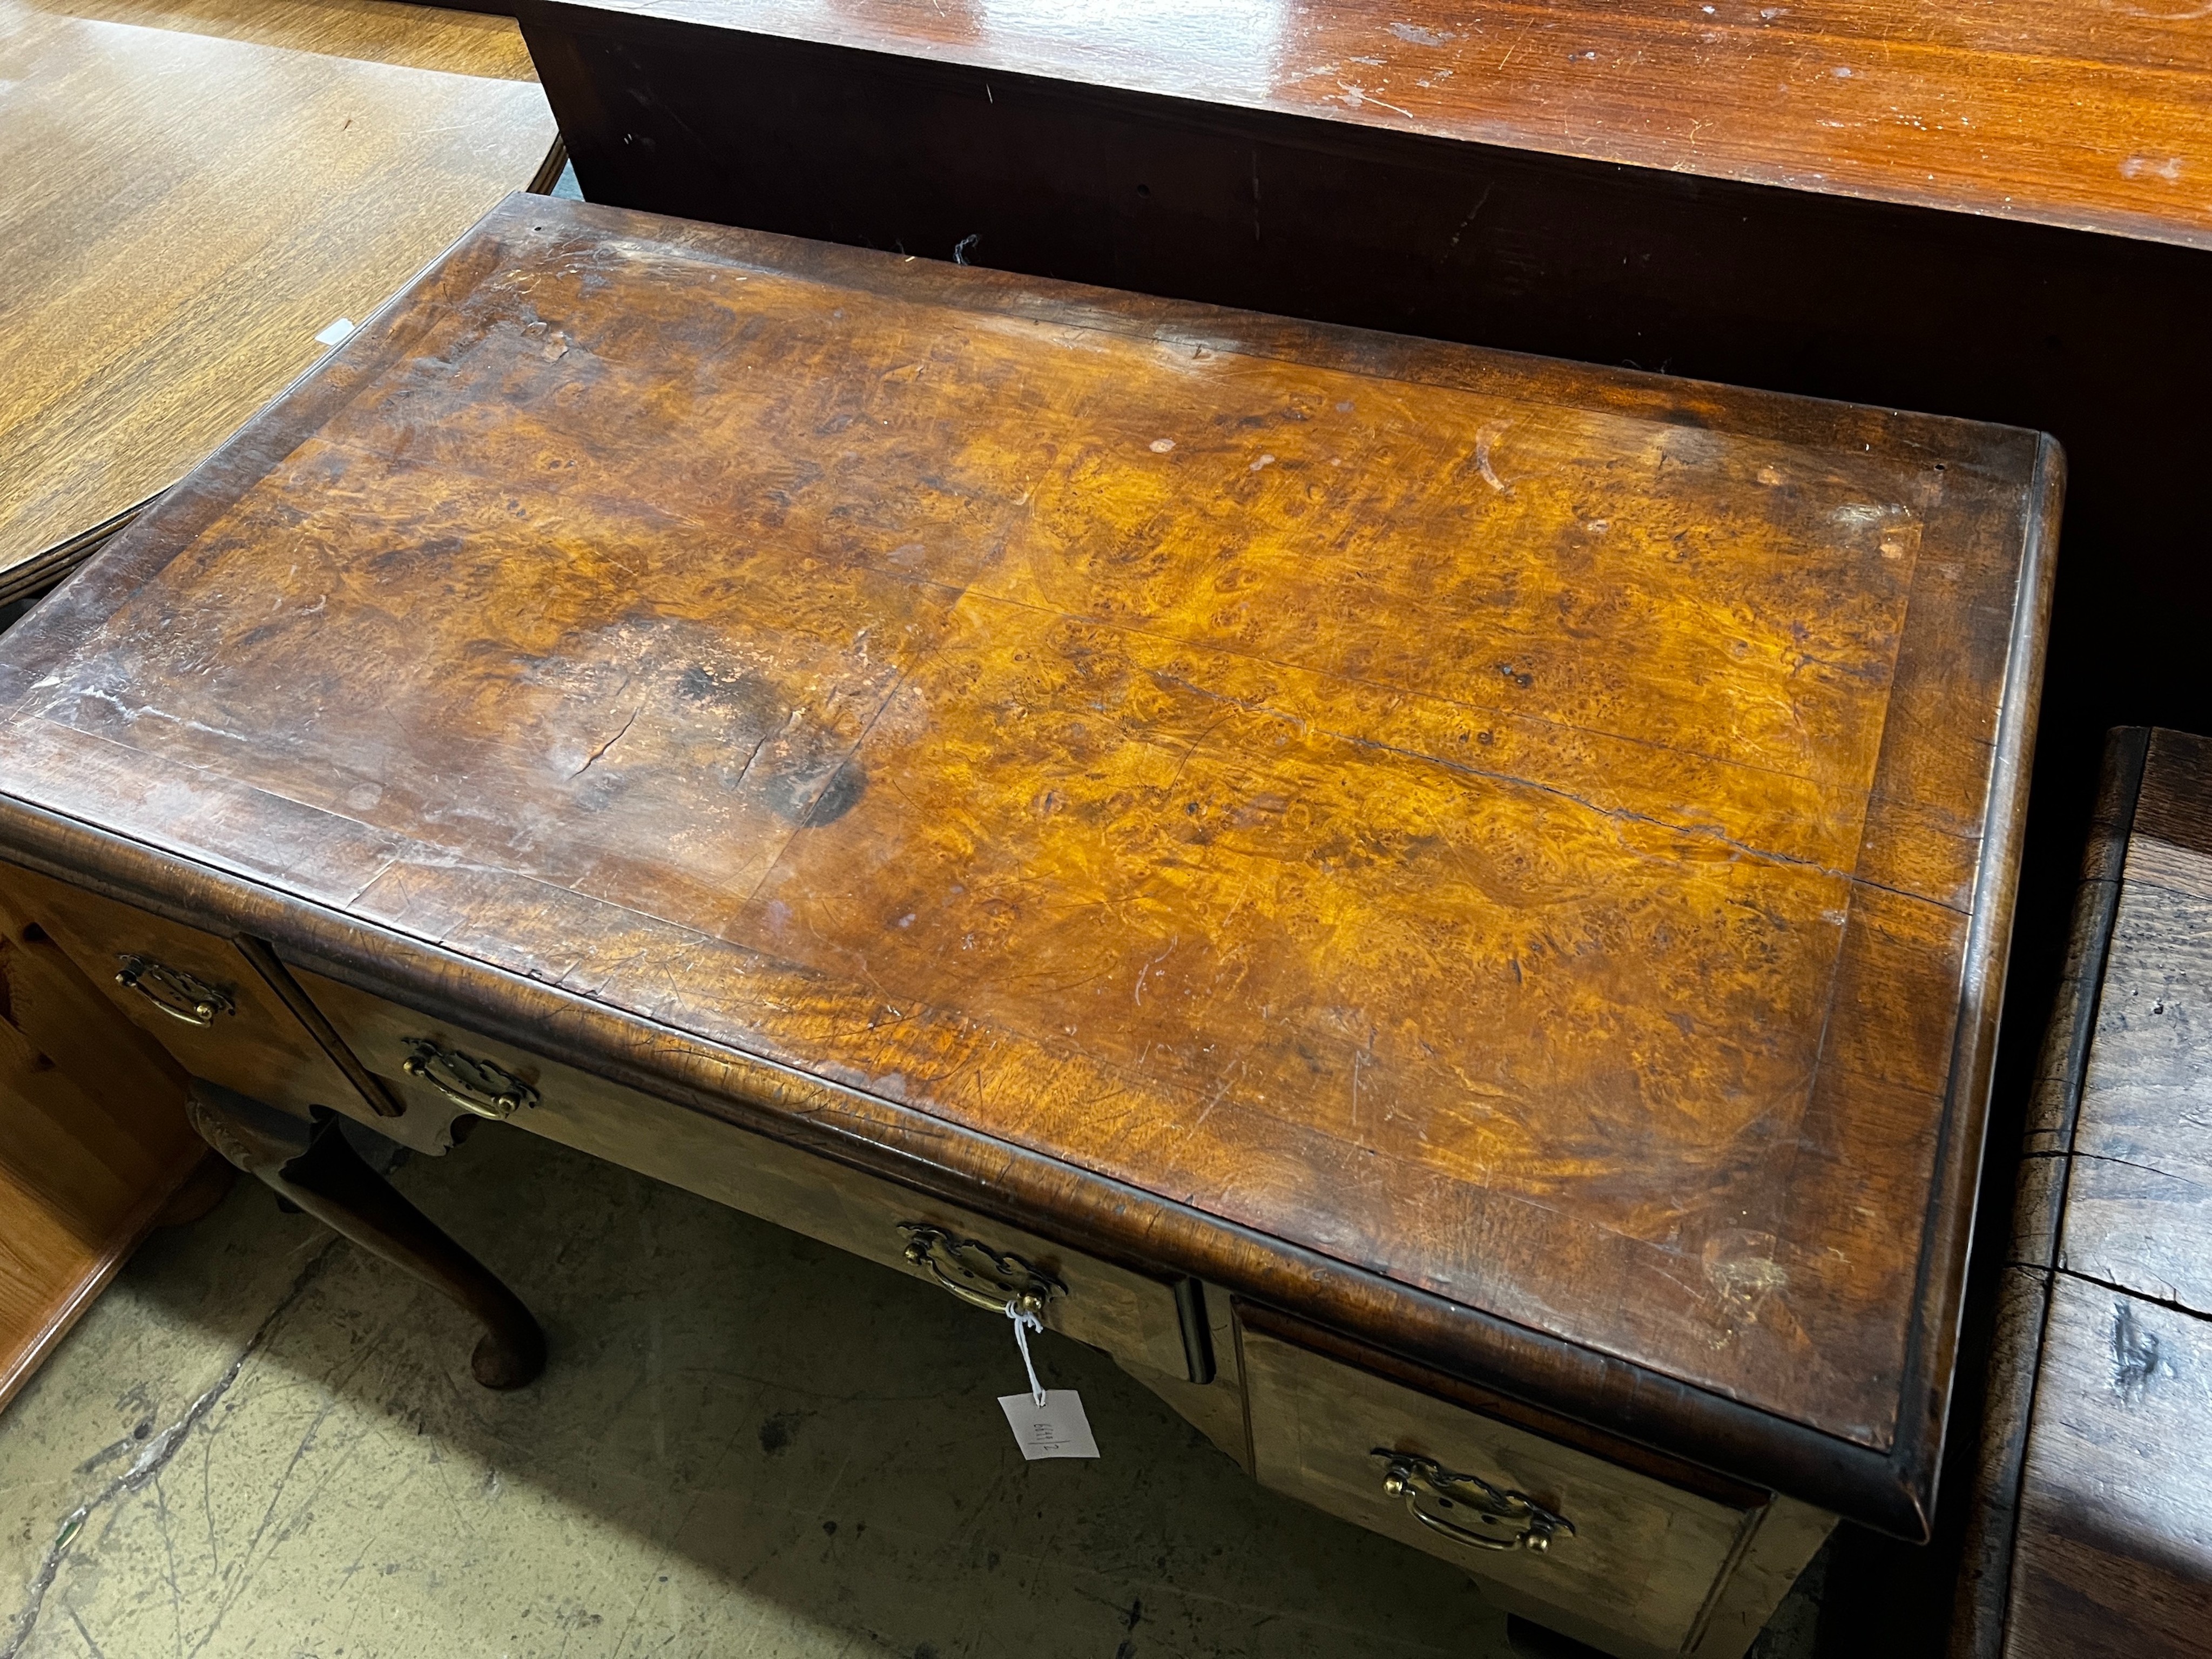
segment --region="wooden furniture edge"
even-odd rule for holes
[[[1231,1298],[1240,1330],[1249,1330],[1388,1380],[1480,1416],[1504,1422],[1688,1492],[1745,1510],[1763,1505],[1771,1496],[1765,1489],[1683,1461],[1526,1401],[1474,1384],[1423,1364],[1353,1340],[1289,1311],[1241,1297]]]
[[[3,1412],[88,1310],[149,1234],[154,1231],[170,1200],[197,1175],[209,1154],[200,1146],[146,1192],[91,1267],[43,1328],[4,1362],[6,1369],[0,1370],[0,1413]]]
[[[2144,212],[2106,211],[2061,200],[2040,207],[2022,204],[2001,190],[1969,197],[1915,189],[1902,173],[1883,184],[1833,182],[1808,188],[1802,173],[1750,162],[1729,170],[1697,165],[1694,147],[1683,155],[1577,147],[1540,137],[1526,119],[1500,133],[1495,116],[1484,136],[1389,118],[1393,105],[1370,97],[1322,109],[1235,93],[1211,99],[1109,79],[1078,79],[1063,69],[1031,67],[986,45],[945,40],[893,40],[883,33],[833,38],[709,20],[673,10],[545,0],[495,0],[498,11],[514,16],[538,58],[534,32],[622,41],[624,32],[664,34],[669,46],[696,45],[702,33],[818,57],[868,60],[875,74],[985,78],[1012,99],[1091,101],[1168,120],[1203,123],[1239,131],[1266,125],[1295,134],[1304,143],[1366,142],[1533,157],[1565,167],[1661,179],[1686,176],[1705,186],[1802,198],[1838,200],[1943,218],[1986,219],[2098,238],[2114,238],[2192,249],[2212,247],[2212,233],[2177,225],[2170,217]]]
[[[557,131],[545,156],[520,193],[528,195],[551,196],[569,161],[569,153],[564,138]],[[477,9],[472,7],[452,7],[450,0],[433,0],[433,3],[445,4],[458,9]],[[493,15],[511,15],[501,12]]]
[[[1981,1445],[1950,1636],[1949,1659],[1996,1659],[2003,1652],[2022,1479],[2073,1144],[2089,1044],[2094,1035],[2136,804],[2143,775],[2151,731],[2137,726],[2108,732],[2090,833],[2084,851],[2062,977],[2044,1039],[2020,1155],[2011,1249],[2004,1266]]]
[[[125,529],[157,499],[158,495],[142,501],[58,544],[0,572],[0,605],[32,596],[58,584]]]
[[[1955,1362],[1964,1312],[1965,1277],[1972,1236],[2027,813],[2033,738],[2039,709],[2064,483],[2063,452],[2045,434],[2039,441],[2032,506],[2027,514],[1972,904],[1960,981],[1960,1013],[1923,1237],[1895,1449],[1902,1484],[1917,1511],[1907,1535],[1921,1542],[1930,1537]]]
[[[269,941],[283,960],[787,1144],[1113,1259],[1201,1279],[1252,1301],[1316,1306],[1344,1335],[1682,1460],[1747,1480],[1911,1540],[1924,1537],[1927,1505],[1908,1448],[1883,1452],[1462,1304],[883,1099],[678,1030],[277,891],[249,877],[179,856],[0,794],[0,858],[189,926]]]

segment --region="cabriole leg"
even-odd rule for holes
[[[513,1389],[532,1382],[544,1368],[545,1344],[542,1330],[526,1306],[502,1283],[369,1168],[339,1133],[336,1116],[325,1113],[310,1121],[206,1081],[194,1080],[187,1109],[191,1123],[205,1140],[231,1163],[356,1244],[445,1293],[482,1322],[486,1331],[472,1354],[471,1369],[478,1382],[490,1389]]]

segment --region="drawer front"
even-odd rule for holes
[[[297,968],[293,973],[362,1061],[404,1096],[407,1118],[454,1114],[456,1103],[446,1090],[469,1096],[517,1126],[918,1277],[951,1279],[979,1295],[984,1280],[963,1273],[963,1266],[1016,1281],[1021,1267],[994,1267],[985,1252],[1017,1259],[1061,1286],[1046,1297],[1042,1316],[1048,1328],[1176,1377],[1187,1374],[1182,1322],[1170,1284],[1072,1251],[1022,1231],[383,1000]],[[908,1259],[916,1227],[933,1229],[925,1262]],[[503,1092],[517,1103],[508,1110],[498,1103]]]
[[[378,1115],[301,1021],[233,941],[14,866],[0,866],[0,879],[20,909],[45,931],[129,1019],[154,1038],[191,1074],[295,1112],[321,1104],[383,1127]]]
[[[1256,1474],[1263,1484],[1461,1565],[1492,1587],[1499,1603],[1608,1651],[1634,1656],[1680,1652],[1700,1633],[1701,1618],[1762,1510],[1739,1509],[1673,1486],[1247,1328],[1240,1338]],[[1393,1462],[1376,1451],[1414,1454],[1442,1469],[1524,1496],[1573,1526],[1553,1534],[1542,1551],[1484,1548],[1451,1537],[1415,1518],[1407,1498],[1384,1490]],[[1476,1525],[1464,1504],[1447,1509],[1436,1501],[1438,1482],[1417,1480],[1413,1499],[1430,1516],[1493,1539],[1510,1538],[1532,1523],[1526,1517]],[[1440,1490],[1480,1500],[1479,1492],[1445,1484]]]

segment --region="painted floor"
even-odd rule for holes
[[[547,1326],[553,1358],[543,1379],[513,1395],[483,1391],[466,1374],[471,1330],[456,1310],[242,1182],[206,1221],[152,1238],[0,1423],[0,1659],[630,1659],[645,1654],[763,1659],[1504,1659],[1503,1620],[1453,1568],[1264,1492],[1105,1357],[1052,1335],[1037,1343],[1047,1384],[1080,1389],[1103,1455],[1097,1462],[1022,1462],[994,1398],[1024,1383],[1008,1329],[919,1282],[513,1130],[489,1126],[451,1156],[405,1162],[394,1181],[518,1290]],[[1756,1652],[1784,1659],[1812,1650],[1812,1583],[1787,1601]]]

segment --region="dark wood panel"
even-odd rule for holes
[[[2067,1271],[2212,1315],[2212,1127],[2202,1107],[2212,1055],[2212,856],[2166,839],[2174,836],[2212,842],[2202,820],[2211,794],[2203,769],[2177,766],[2176,744],[2161,732],[2154,740],[2106,961],[2074,1139],[2058,1261]],[[2191,741],[2181,756],[2191,759],[2211,746]]]
[[[2033,1088],[2014,1161],[1993,1148],[1990,1178],[2016,1177],[2009,1252],[1993,1291],[1996,1305],[1972,1490],[1962,1532],[1951,1645],[1955,1659],[1996,1659],[2003,1646],[2028,1434],[2089,1048],[2094,1035],[2150,732],[2124,727],[2109,735],[2091,834],[2084,848],[2065,964],[2036,1064]]]
[[[817,41],[958,70],[979,102],[990,103],[1000,77],[1017,75],[1308,118],[1352,128],[1440,136],[1734,181],[1759,182],[2212,246],[2212,208],[2199,198],[2212,157],[2201,116],[2212,82],[2212,52],[2191,9],[2053,8],[2015,0],[1948,7],[1926,0],[1820,0],[1809,6],[1600,4],[1589,0],[1522,0],[1480,8],[1328,0],[1183,7],[1173,12],[977,5],[971,0],[599,0],[589,5],[525,0],[523,16],[590,17],[611,28],[631,18],[678,20],[741,38]]]

